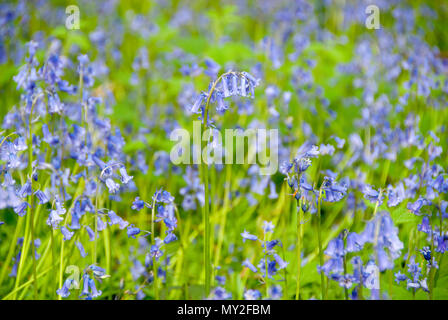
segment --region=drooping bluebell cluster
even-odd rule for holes
[[[219,81],[210,83],[208,92],[202,92],[199,94],[191,107],[190,113],[200,113],[203,115],[205,107],[207,103],[212,104],[216,103],[216,110],[219,114],[224,112],[230,107],[225,104],[224,99],[234,96],[249,97],[254,98],[254,90],[259,84],[260,80],[256,78],[247,72],[238,72],[228,71],[218,78]]]

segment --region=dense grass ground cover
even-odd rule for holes
[[[0,110],[2,122],[0,133],[0,298],[7,299],[448,299],[447,220],[448,191],[447,156],[448,40],[446,26],[448,7],[444,1],[374,1],[380,11],[380,30],[365,27],[367,1],[188,1],[54,1],[1,2],[0,7]],[[258,128],[279,129],[278,153],[279,169],[272,175],[260,175],[260,166],[248,162],[249,147],[243,150],[244,164],[174,164],[169,157],[176,143],[169,138],[174,129],[183,128],[193,133],[193,123],[206,114],[210,120],[202,125],[220,130]],[[70,31],[66,26],[66,6],[75,4],[79,7],[80,29]]]

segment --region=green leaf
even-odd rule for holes
[[[302,269],[301,284],[302,286],[306,284],[315,282],[316,283],[320,283],[320,275],[317,271],[317,261],[307,263]]]
[[[403,207],[395,209],[391,213],[391,217],[395,224],[410,223],[416,223],[419,221],[418,216],[417,216],[412,213],[407,209]]]
[[[131,154],[136,151],[145,149],[146,146],[145,143],[139,140],[134,140],[136,141],[128,141],[124,147],[123,146],[123,150],[125,153],[129,153]]]

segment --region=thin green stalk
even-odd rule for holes
[[[378,218],[376,222],[375,230],[374,243],[374,249],[376,252],[376,264],[378,267],[379,261],[379,251],[377,247],[381,223],[381,218]],[[378,200],[377,200],[373,214],[373,220],[376,217],[380,201],[381,201],[382,195],[383,190],[381,188],[379,191]],[[378,283],[380,295],[381,297],[381,277],[378,277]]]
[[[218,266],[220,262],[220,258],[222,246],[224,240],[226,224],[228,210],[229,204],[230,189],[231,183],[231,173],[232,173],[230,165],[226,165],[226,173],[224,193],[223,199],[224,199],[221,216],[220,223],[220,227],[216,249],[215,258],[215,265]]]
[[[58,288],[61,288],[63,284],[64,262],[64,253],[65,241],[61,235],[60,261],[59,259],[59,284]],[[81,195],[84,190],[85,183],[84,179],[81,178],[78,183],[78,186],[76,191],[71,205],[67,212],[71,212],[76,202],[78,197]],[[67,214],[66,214],[63,225],[67,224],[68,217],[71,215]],[[62,296],[58,296],[58,300],[62,300]],[[75,240],[76,239],[72,239],[72,247]],[[65,203],[65,195],[63,198]],[[68,251],[71,252],[71,250]]]
[[[201,164],[203,177],[203,181],[205,190],[205,202],[203,208],[203,218],[205,233],[204,242],[204,253],[205,269],[204,267],[205,275],[205,297],[208,297],[210,291],[211,281],[211,272],[210,249],[210,228],[209,205],[209,197],[208,170],[207,165],[202,160]]]
[[[33,200],[32,196],[29,196],[31,219],[30,217],[31,223],[31,227],[30,225],[31,233],[31,245],[32,265],[32,271],[34,283],[33,284],[34,299],[37,300],[38,298],[38,286],[36,268],[35,246],[34,241],[35,237],[34,224],[34,209]]]
[[[95,200],[95,222],[94,226],[95,230],[95,237],[93,245],[94,246],[93,251],[92,260],[92,264],[96,264],[97,260],[97,248],[98,228],[98,218],[99,198],[99,193],[100,179],[98,179],[97,182]]]
[[[344,277],[346,277],[347,273],[347,259],[346,254],[344,254],[343,259],[343,267]],[[348,300],[348,290],[346,286],[344,286],[344,292],[345,300]],[[346,246],[346,235],[345,233],[344,240],[344,249]]]
[[[18,263],[17,273],[16,278],[14,289],[16,289],[19,287],[23,270],[24,262],[26,259],[28,252],[30,240],[29,242],[30,231],[29,233],[31,215],[28,214],[26,217],[25,234],[23,242],[22,249],[19,262]],[[14,301],[16,298],[16,294],[14,294],[13,299]]]
[[[298,262],[297,269],[296,288],[296,292],[295,299],[298,300],[300,299],[300,289],[301,263],[302,231],[302,219],[303,221],[302,212],[302,200],[300,197],[299,204],[299,212],[297,222],[297,264]],[[292,204],[294,209],[295,207],[295,203],[293,202]],[[297,210],[294,210],[294,215],[296,211]]]
[[[269,296],[269,291],[268,293],[269,288],[268,283],[269,276],[268,275],[268,270],[267,253],[267,232],[264,232],[264,249],[265,253],[264,257],[265,263],[265,275],[264,280],[265,284],[266,296],[267,299]]]
[[[346,257],[344,254],[343,260],[344,276],[345,276],[347,272],[346,261]],[[345,300],[348,300],[348,290],[344,285],[344,292]]]
[[[17,293],[19,291],[24,288],[25,288],[31,284],[36,280],[34,279],[32,279],[19,286],[2,298],[2,300],[11,300],[15,299],[12,297],[15,296]],[[50,267],[44,271],[37,276],[37,278],[40,278],[52,269],[52,267]]]
[[[50,226],[49,231],[50,229],[51,243],[51,249],[52,263],[52,267],[53,269],[56,264],[55,255],[55,242],[54,235],[54,231]],[[54,283],[54,287],[50,291],[55,293],[57,289],[57,278],[53,276],[52,278]]]
[[[210,233],[210,217],[209,208],[210,204],[209,191],[209,187],[208,166],[203,159],[199,162],[201,163],[202,178],[204,186],[205,192],[204,190],[205,200],[204,205],[202,209],[203,216],[204,230],[204,260],[205,266],[204,270],[205,274],[205,295],[207,298],[210,292],[211,282],[211,263],[210,246],[211,242]],[[204,110],[204,114],[202,124],[202,133],[206,132],[210,101],[214,91],[217,85],[222,78],[230,74],[234,74],[234,72],[230,71],[222,74],[217,79],[212,85],[207,98]],[[201,136],[201,150],[203,150],[203,142]],[[202,152],[201,155],[202,158]]]
[[[65,242],[63,239],[63,237],[61,237],[61,247],[60,252],[59,271],[59,288],[61,288],[63,284],[63,280],[64,262],[64,248]],[[58,300],[62,300],[62,298],[59,294],[58,296]]]
[[[317,233],[318,237],[319,255],[319,261],[321,268],[324,264],[324,260],[322,247],[321,230],[321,210],[322,194],[322,190],[320,187],[319,192],[318,202],[317,219]],[[324,272],[320,271],[321,279],[321,294],[322,300],[323,300],[327,299],[326,298],[325,277]]]
[[[154,295],[156,300],[159,300],[158,281],[158,270],[156,257],[154,255],[153,259],[153,263],[154,283]],[[153,198],[152,208],[151,217],[151,236],[152,244],[155,245],[155,203],[157,195],[156,194]]]
[[[34,211],[33,198],[31,194],[28,198],[28,202],[30,206],[30,211],[31,219],[30,217],[31,227],[30,225],[31,233],[31,247],[32,255],[33,272],[34,286],[33,284],[34,292],[34,299],[37,300],[38,294],[37,289],[38,285],[37,280],[36,267],[35,248],[34,241],[35,237],[34,226]],[[32,133],[32,120],[33,110],[38,98],[40,97],[40,94],[34,98],[30,111],[29,121],[28,152],[28,172],[30,181],[32,181],[33,167],[32,168],[33,156]]]
[[[106,268],[107,274],[110,274],[111,270],[111,266],[110,268],[111,262],[111,244],[109,232],[110,232],[108,227],[104,231],[104,245],[106,260]]]
[[[11,240],[6,259],[3,262],[3,264],[0,276],[0,286],[2,285],[6,275],[10,261],[12,261],[12,260],[17,242],[18,236],[21,232],[23,225],[24,222],[26,218],[20,217],[18,217],[18,219],[13,237]]]

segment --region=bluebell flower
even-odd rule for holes
[[[160,190],[156,191],[153,197],[154,200],[155,198],[156,203],[161,202],[165,203],[166,204],[172,203],[174,200],[174,198],[168,191],[164,190]]]
[[[93,274],[95,278],[100,278],[109,277],[106,275],[106,271],[105,269],[98,266],[94,264],[90,265],[89,264],[88,270],[92,271]]]
[[[63,226],[60,228],[62,235],[63,233],[63,240],[65,241],[69,240],[73,237],[74,233],[75,232],[71,232],[67,227]]]
[[[210,299],[213,300],[227,300],[232,298],[232,297],[231,293],[227,292],[224,288],[218,286],[214,289],[212,291],[210,295]]]
[[[368,222],[364,231],[358,236],[358,243],[362,246],[366,243],[376,244],[375,250],[377,250],[379,260],[378,265],[381,271],[393,268],[393,261],[401,255],[401,251],[404,247],[402,242],[398,236],[398,228],[394,226],[393,222],[390,216],[387,212],[378,212],[374,219]],[[387,248],[388,254],[383,250]],[[377,231],[377,224],[379,224],[379,228]]]
[[[120,217],[113,211],[112,210],[107,213],[110,220],[109,223],[110,225],[114,225],[118,224],[120,229],[123,229],[128,226],[129,223]]]
[[[18,192],[18,196],[22,198],[25,198],[33,193],[30,180],[29,182],[28,180],[20,189]]]
[[[126,169],[123,165],[119,170],[121,177],[121,182],[124,184],[126,184],[133,179],[133,176],[129,176],[126,171]]]
[[[426,246],[427,247],[424,247],[420,250],[419,250],[422,254],[425,260],[430,261],[431,259],[431,251],[430,247]]]
[[[399,272],[395,273],[395,282],[398,284],[403,281],[405,281],[409,278],[406,275],[401,273],[401,271],[397,271]]]
[[[67,298],[70,294],[70,289],[74,280],[70,278],[69,278],[64,281],[62,288],[58,289],[57,289],[56,293],[63,298]]]
[[[135,239],[136,238],[135,236],[139,234],[141,231],[140,229],[131,224],[127,228],[127,233],[128,237],[131,237]]]
[[[13,208],[15,213],[22,217],[26,214],[27,209],[29,206],[29,205],[26,201],[20,203]]]
[[[269,292],[268,293],[270,298],[276,300],[278,300],[282,298],[282,287],[279,285],[274,285],[269,288]]]
[[[110,178],[106,178],[106,179],[105,183],[108,188],[110,193],[114,194],[115,193],[119,190],[120,186],[119,184],[114,181],[114,180]]]
[[[200,109],[206,98],[207,97],[206,94],[202,93],[198,95],[192,106],[190,110],[191,113],[200,113]]]
[[[214,78],[218,75],[217,74],[221,68],[221,66],[211,59],[210,58],[206,58],[204,61],[207,68],[208,69],[205,69],[204,73],[212,78]]]
[[[58,214],[56,210],[51,210],[48,218],[46,223],[54,229],[56,229],[59,225],[59,223],[63,221],[63,218],[60,216]]]
[[[270,190],[270,194],[268,196],[269,199],[277,199],[278,197],[278,193],[276,191],[276,187],[274,182],[270,181],[269,184]]]
[[[163,242],[166,244],[167,244],[176,240],[177,240],[177,238],[175,234],[171,232],[172,233],[168,233],[168,235],[164,238]]]
[[[259,300],[261,298],[261,294],[258,290],[250,289],[244,292],[244,299],[247,300]]]
[[[342,276],[338,277],[339,286],[344,287],[342,288],[350,289],[355,281],[356,280],[353,276],[349,274],[344,274],[346,275],[340,275]]]
[[[404,200],[406,196],[404,188],[403,183],[400,182],[397,186],[397,187],[394,188],[390,185],[388,186],[387,191],[388,200],[387,205],[390,207],[394,207],[398,205]]]
[[[84,248],[81,242],[77,241],[76,240],[75,244],[79,251],[82,258],[86,257],[87,255],[87,253],[86,253]]]
[[[339,201],[345,196],[347,189],[344,185],[340,184],[337,184],[334,178],[326,176],[322,184],[321,188],[324,192],[324,200],[327,201],[331,202],[335,202]]]
[[[324,252],[325,254],[330,256],[333,257],[341,257],[345,255],[344,245],[344,241],[340,235],[336,238],[331,240],[328,244],[327,248]]]
[[[362,244],[361,246],[359,236],[357,233],[353,232],[350,233],[349,232],[346,238],[346,247],[345,251],[348,252],[356,252],[361,250],[362,248]]]
[[[101,296],[102,292],[101,290],[97,290],[95,285],[95,281],[93,279],[89,279],[89,286],[92,294],[91,295],[92,298],[96,298],[100,296]]]
[[[278,270],[276,266],[277,262],[274,257],[274,260],[270,260],[267,256],[266,258],[262,258],[257,266],[264,277],[273,278],[273,277],[276,273]],[[287,263],[283,261],[282,262],[282,266],[286,268]],[[266,270],[266,264],[267,266],[267,273]],[[279,256],[277,257],[281,259]]]
[[[107,228],[107,224],[105,224],[103,220],[99,214],[97,217],[97,229],[98,231],[102,231]]]
[[[319,148],[321,156],[322,155],[333,155],[335,151],[335,148],[330,144],[321,144]]]
[[[435,241],[437,246],[435,250],[437,252],[444,253],[448,248],[448,237],[446,234],[442,234],[441,236],[436,233],[434,233],[436,238],[435,237]]]
[[[247,240],[249,240],[254,241],[258,239],[258,237],[254,235],[251,234],[245,230],[244,231],[241,235],[243,238],[243,243]]]
[[[362,194],[363,192],[365,198],[369,200],[370,202],[374,203],[378,202],[380,206],[382,204],[382,200],[383,198],[382,193],[380,198],[380,192],[374,189],[369,185],[365,185],[362,191]]]
[[[272,222],[264,221],[263,224],[263,229],[264,233],[268,233],[271,232],[271,233],[273,232],[275,227],[273,223]]]
[[[417,226],[418,231],[424,232],[425,233],[430,234],[432,233],[432,229],[430,224],[428,216],[424,216],[422,220],[422,223]]]
[[[42,127],[43,136],[43,140],[48,143],[51,147],[54,147],[58,145],[59,143],[59,137],[56,135],[52,135],[49,131],[48,126],[47,124],[43,124]]]
[[[420,213],[421,208],[425,205],[429,205],[430,203],[429,201],[424,198],[421,197],[416,201],[414,203],[410,202],[407,204],[407,209],[409,210],[416,215],[419,215]]]
[[[284,261],[278,254],[274,253],[273,256],[275,260],[275,261],[278,265],[278,268],[275,270],[280,270],[286,268],[288,264],[288,262]]]
[[[55,204],[56,210],[59,215],[64,215],[66,213],[66,209],[64,208],[63,203],[62,203],[58,194],[56,194],[55,197]]]
[[[161,246],[163,242],[157,237],[155,240],[155,244],[151,246],[150,251],[150,253],[149,253],[151,257],[156,259],[157,260],[163,255],[163,251],[161,250]]]
[[[295,156],[294,159],[299,159],[297,160],[304,158],[304,159],[311,158],[316,158],[319,154],[317,146],[314,145],[308,141],[307,141],[301,145],[297,151]]]
[[[133,203],[131,208],[138,211],[144,208],[146,204],[143,200],[140,199],[140,197],[136,197]]]
[[[312,191],[314,190],[312,186],[307,182],[304,176],[303,175],[300,179],[300,183],[299,184],[300,188],[306,191]]]
[[[57,93],[55,92],[55,93],[46,95],[48,96],[48,112],[51,114],[62,114],[63,109],[63,105]],[[59,140],[56,136],[48,135],[46,138],[44,132],[44,141],[45,141],[53,146],[59,142]]]
[[[71,85],[65,80],[59,80],[57,83],[58,87],[60,91],[65,92],[71,95],[75,95],[76,94],[78,90],[77,86]]]
[[[225,285],[226,280],[225,276],[221,276],[217,275],[215,277],[216,282],[220,285]]]
[[[91,228],[90,226],[85,226],[85,228],[87,232],[89,237],[89,241],[94,241],[95,239],[95,233]],[[99,238],[99,235],[97,235],[97,238]]]
[[[102,292],[101,290],[97,290],[94,279],[90,278],[87,274],[84,274],[83,279],[83,288],[81,293],[81,297],[84,296],[88,299],[96,298],[100,296],[101,296]]]
[[[259,272],[258,271],[256,267],[251,263],[249,259],[247,259],[242,262],[242,265],[248,268],[255,273]]]
[[[12,186],[15,184],[15,180],[12,177],[9,171],[5,171],[4,174],[4,181],[1,186],[3,187],[7,187]]]
[[[266,245],[266,249],[269,251],[273,250],[273,248],[277,245],[281,245],[280,241],[275,239],[271,241],[266,241],[265,244],[263,242],[262,246]]]
[[[293,160],[295,171],[299,174],[300,174],[306,171],[311,165],[311,160],[308,158],[301,158],[299,159],[294,159],[294,162]]]
[[[33,194],[35,194],[39,201],[39,204],[44,204],[48,202],[49,201],[47,197],[44,192],[40,191],[42,190],[38,190]]]

